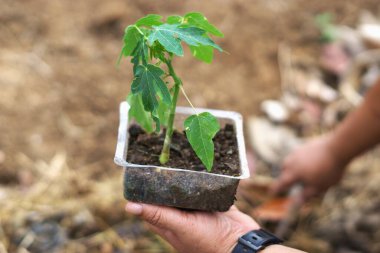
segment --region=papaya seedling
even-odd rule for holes
[[[214,147],[213,138],[219,130],[220,126],[216,118],[208,112],[198,113],[187,96],[183,87],[183,82],[177,75],[172,64],[175,56],[184,56],[182,43],[187,44],[193,56],[202,61],[208,63],[212,62],[215,49],[223,52],[222,48],[215,43],[210,37],[211,35],[223,37],[223,33],[210,23],[202,13],[193,12],[180,16],[169,16],[164,22],[162,15],[150,14],[140,19],[136,23],[126,27],[123,39],[124,44],[122,48],[118,62],[124,57],[130,57],[133,68],[134,79],[131,84],[131,91],[127,99],[130,106],[129,117],[135,119],[138,124],[148,132],[159,132],[161,128],[166,127],[165,137],[162,150],[159,159],[161,164],[165,164],[170,158],[170,148],[173,131],[173,126],[178,97],[180,90],[194,110],[194,115],[189,116],[184,122],[184,127],[188,141],[195,152],[208,171],[212,169],[214,158]]]

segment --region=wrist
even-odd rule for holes
[[[238,243],[239,238],[241,237],[250,231],[260,229],[260,227],[258,226],[253,226],[255,227],[249,226],[243,226],[239,228],[238,228],[232,233],[227,242],[227,250],[224,252],[228,253],[232,253],[234,249]]]
[[[324,140],[326,148],[328,154],[330,154],[332,160],[336,168],[343,170],[350,161],[351,161],[352,157],[342,153],[342,149],[339,144],[335,137],[334,132],[331,133],[324,136]]]
[[[278,238],[273,234],[265,230],[261,229],[254,229],[256,230],[251,230],[239,238],[237,243],[234,248],[233,247],[232,253],[253,253],[262,252],[268,247],[273,245],[282,244],[283,242],[284,241]]]

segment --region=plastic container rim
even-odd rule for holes
[[[246,155],[245,144],[243,136],[243,123],[241,114],[233,111],[228,111],[211,109],[203,108],[196,108],[196,111],[200,113],[204,112],[208,112],[212,113],[215,117],[220,118],[229,119],[233,121],[235,125],[236,134],[237,138],[239,154],[239,161],[240,165],[241,175],[237,176],[233,176],[209,173],[210,172],[202,172],[183,169],[152,165],[146,165],[136,164],[130,163],[126,161],[126,156],[128,145],[127,126],[128,128],[128,113],[131,106],[125,101],[120,103],[120,120],[118,130],[118,136],[116,150],[114,160],[116,164],[126,169],[128,167],[153,168],[164,170],[181,171],[185,171],[189,173],[196,173],[207,174],[211,176],[228,177],[226,178],[243,179],[248,178],[250,175]],[[176,113],[187,114],[189,115],[194,114],[194,110],[190,107],[185,107],[177,106]]]

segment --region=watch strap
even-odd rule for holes
[[[255,253],[261,250],[270,245],[277,244],[281,244],[283,241],[271,233],[261,229],[258,230],[254,230],[247,233],[238,239],[238,243],[237,244],[232,252],[233,253]]]

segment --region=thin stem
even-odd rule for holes
[[[165,138],[163,148],[159,159],[161,164],[165,164],[169,159],[170,153],[170,148],[171,140],[173,132],[173,127],[174,121],[177,102],[180,87],[182,83],[181,79],[177,76],[173,68],[172,64],[172,60],[171,58],[165,62],[168,67],[169,73],[169,75],[173,78],[174,82],[174,88],[172,102],[170,113],[167,126]]]
[[[186,93],[182,85],[180,87],[183,94],[190,105],[194,111],[196,115],[197,114],[198,116],[198,113],[196,109],[191,102]]]
[[[141,35],[143,35],[143,36],[146,40],[147,38],[145,35],[137,25],[134,25],[134,26]]]

